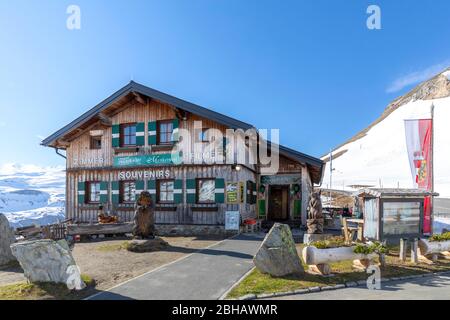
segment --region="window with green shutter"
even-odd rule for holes
[[[246,203],[251,205],[253,196],[252,185],[252,181],[248,180],[246,182]]]
[[[295,201],[294,199],[294,218],[300,218],[301,214],[301,200],[296,199]]]
[[[194,179],[187,179],[186,182],[186,202],[190,204],[192,204],[196,203],[196,180]]]
[[[136,181],[135,184],[136,187],[135,188],[136,200],[140,194],[145,190],[145,182],[142,180],[138,181]]]
[[[120,125],[118,124],[113,124],[112,127],[112,146],[113,148],[117,148],[120,147]]]
[[[179,140],[179,119],[175,118],[177,119],[173,119],[172,123],[173,123],[172,140],[174,142],[178,142]]]
[[[100,203],[108,203],[108,182],[100,182]]]
[[[114,204],[118,204],[120,200],[120,182],[118,181],[114,181],[111,183],[111,187],[112,203]]]
[[[148,123],[148,144],[151,145],[156,145],[157,143],[157,122],[155,121],[153,121]]]
[[[225,194],[225,183],[224,179],[220,178],[216,178],[215,181],[215,202],[218,203],[224,203],[225,199],[224,192]]]
[[[174,180],[174,202],[177,204],[179,204],[183,202],[182,181],[181,179],[178,179]]]
[[[78,204],[84,204],[85,202],[85,182],[78,182],[77,187],[77,192]]]
[[[136,124],[136,145],[139,146],[144,146],[145,144],[145,123],[143,122],[141,122]]]

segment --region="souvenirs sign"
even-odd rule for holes
[[[119,180],[133,180],[154,179],[166,179],[170,178],[171,174],[169,170],[145,170],[141,171],[121,171],[118,176]]]

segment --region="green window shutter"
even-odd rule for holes
[[[77,192],[78,204],[84,204],[86,199],[85,194],[85,182],[78,182],[77,188]]]
[[[225,185],[224,179],[220,178],[216,178],[215,181],[215,202],[218,203],[224,203],[224,199],[225,199],[224,195],[224,191]]]
[[[186,182],[186,202],[192,204],[196,203],[196,180],[194,179],[187,179]]]
[[[300,218],[301,214],[301,200],[296,199],[298,200],[294,200],[294,218]]]
[[[145,124],[144,122],[140,122],[136,124],[136,145],[139,146],[144,146],[145,144]]]
[[[175,118],[177,119],[173,119],[173,124],[172,141],[174,142],[178,142],[179,140],[179,119]]]
[[[148,144],[151,145],[156,145],[157,143],[157,138],[156,140],[157,134],[157,122],[155,121],[148,123]]]
[[[261,218],[266,216],[266,203],[265,199],[260,199],[258,202],[258,209],[259,217]]]
[[[112,147],[115,148],[120,146],[120,125],[116,124],[115,124],[113,125],[112,126]]]
[[[141,180],[142,181],[136,181],[135,184],[136,188],[135,190],[136,200],[140,194],[145,190],[145,182]]]
[[[246,182],[246,202],[247,204],[251,204],[252,202],[252,193],[251,191],[252,181],[248,180]]]
[[[177,204],[179,204],[183,202],[182,184],[182,180],[178,179],[174,181],[174,202]]]
[[[100,182],[100,203],[108,203],[108,182]]]
[[[150,194],[153,202],[156,203],[156,180],[148,180],[147,183],[147,190]]]
[[[119,181],[113,181],[111,184],[112,204],[117,204],[119,203],[120,195],[119,196],[120,189],[120,185]]]

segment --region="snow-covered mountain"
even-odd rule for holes
[[[42,167],[31,165],[5,164],[0,167],[0,212],[6,215],[12,227],[21,227],[35,224],[40,225],[44,225],[54,223],[60,220],[64,220],[65,192],[65,167]]]
[[[431,118],[431,106],[434,105],[434,167],[435,189],[442,199],[437,199],[435,211],[434,228],[435,232],[440,232],[444,228],[450,229],[450,175],[450,68],[430,79],[420,84],[408,93],[393,101],[375,122],[352,138],[332,151],[333,158],[332,189],[354,191],[360,186],[413,188],[413,185],[407,151],[404,120],[411,119],[422,119]],[[326,161],[325,174],[322,184],[323,188],[329,188],[329,176],[330,168],[329,155],[324,155],[321,160]]]
[[[332,189],[338,189],[353,190],[355,185],[364,185],[378,187],[392,187],[413,188],[413,182],[409,165],[406,142],[404,120],[409,119],[422,119],[431,117],[431,105],[434,104],[434,165],[435,191],[439,193],[441,197],[450,198],[450,80],[450,68],[446,71],[421,84],[405,95],[395,100],[387,107],[382,116],[367,128],[333,151],[333,160]],[[327,162],[322,187],[329,188],[329,156],[325,155],[322,159]]]

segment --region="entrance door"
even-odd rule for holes
[[[288,213],[288,206],[289,186],[271,185],[269,195],[269,206],[268,219],[277,221],[278,220],[287,220],[289,216]]]

